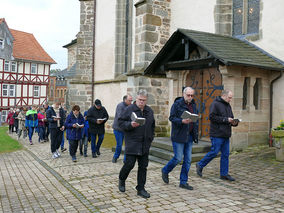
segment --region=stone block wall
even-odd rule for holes
[[[153,109],[156,123],[156,127],[155,132],[156,136],[169,136],[170,128],[168,119],[169,115],[168,113],[169,111],[169,80],[165,78],[152,78],[140,75],[134,75],[128,76],[127,89],[127,93],[132,94],[135,101],[137,94],[138,89],[146,89],[148,93],[148,99],[147,104]]]
[[[158,52],[159,52],[170,36],[170,23],[171,13],[170,4],[170,0],[144,0],[139,2],[135,5],[136,7],[136,21],[135,25],[136,29],[135,36],[135,67],[146,68],[154,58]]]

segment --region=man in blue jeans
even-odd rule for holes
[[[122,114],[126,107],[130,105],[132,102],[133,101],[132,96],[128,95],[126,95],[123,97],[123,101],[117,105],[116,110],[113,126],[113,130],[116,140],[116,144],[117,142],[116,148],[112,161],[112,163],[116,163],[121,153],[124,136],[124,134],[122,130],[119,126],[118,122],[118,118],[121,117]]]
[[[214,100],[210,106],[209,114],[210,124],[210,138],[212,143],[210,152],[208,152],[204,158],[196,164],[196,171],[198,176],[202,177],[202,170],[212,159],[216,157],[220,150],[221,151],[220,168],[220,178],[224,180],[235,181],[235,179],[228,174],[229,166],[229,156],[230,148],[229,144],[230,144],[229,138],[231,137],[231,126],[238,126],[238,120],[234,118],[232,110],[230,104],[229,104],[233,97],[233,93],[229,90],[223,90],[220,97],[218,97]]]
[[[105,124],[108,120],[109,116],[106,109],[102,105],[100,100],[96,98],[94,105],[88,110],[87,115],[87,120],[89,123],[89,131],[91,135],[91,141],[92,157],[95,158],[100,155],[100,147],[103,141],[105,132]],[[97,138],[98,136],[98,140],[96,140]]]
[[[191,164],[192,145],[193,141],[198,144],[198,122],[194,122],[190,119],[182,119],[181,116],[184,111],[188,111],[191,113],[197,114],[197,111],[195,102],[193,99],[195,93],[194,89],[190,87],[186,87],[183,91],[183,97],[177,98],[171,108],[169,120],[172,122],[171,138],[174,152],[174,156],[167,164],[162,170],[162,178],[164,182],[168,184],[169,182],[168,174],[183,160],[182,168],[180,175],[180,183],[179,187],[189,190],[193,190],[193,187],[187,183],[188,179],[188,175]]]

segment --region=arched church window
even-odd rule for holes
[[[233,3],[233,30],[232,35],[235,36],[243,35],[248,34],[258,34],[259,32],[259,28],[260,8],[260,0],[234,0]]]

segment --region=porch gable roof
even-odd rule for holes
[[[175,31],[157,55],[144,72],[144,74],[161,74],[165,72],[160,68],[170,61],[169,57],[166,56],[171,53],[174,48],[182,43],[182,39],[186,38],[209,53],[209,57],[207,58],[212,58],[220,64],[227,65],[227,66],[234,65],[252,66],[270,70],[284,70],[284,62],[271,55],[255,45],[247,41],[240,40],[231,36],[227,36],[205,32],[203,32],[185,29],[179,29]]]

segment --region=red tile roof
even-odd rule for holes
[[[21,31],[10,29],[10,30],[12,34],[15,39],[13,45],[13,54],[14,58],[19,59],[42,62],[54,64],[56,63],[46,52],[39,43],[38,43],[33,34],[28,33]]]

